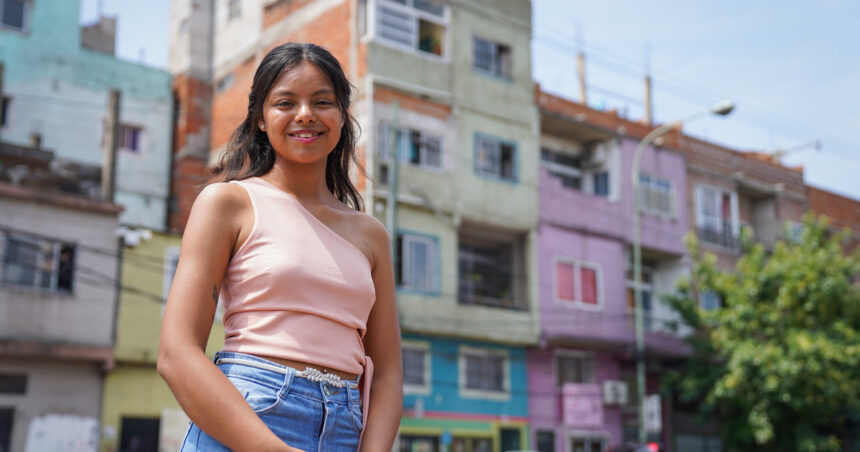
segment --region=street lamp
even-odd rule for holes
[[[642,274],[640,228],[640,202],[639,198],[640,170],[640,162],[642,151],[652,143],[658,137],[692,119],[711,114],[726,116],[734,110],[734,103],[726,99],[713,105],[709,108],[672,122],[659,126],[646,135],[639,143],[634,154],[632,169],[632,190],[634,210],[633,215],[633,258],[634,272],[635,328],[637,375],[637,388],[639,423],[638,437],[639,443],[644,443],[647,439],[645,427],[645,387],[644,324],[641,287]]]

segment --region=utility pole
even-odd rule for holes
[[[586,78],[585,57],[582,45],[582,41],[580,25],[577,23],[577,46],[579,51],[577,57],[577,69],[580,94],[580,100],[581,104],[587,106],[587,89]]]
[[[397,248],[396,219],[398,176],[399,157],[398,146],[398,136],[399,124],[398,120],[399,108],[399,101],[395,99],[392,103],[392,116],[389,128],[389,151],[388,155],[389,163],[389,190],[386,207],[386,224],[390,234],[392,257],[392,261],[398,266],[398,262],[394,262],[398,253]]]
[[[4,70],[4,63],[0,60],[0,115],[2,115],[1,119],[5,120],[5,119],[8,114],[6,110],[7,106],[5,100],[3,88]],[[2,131],[2,127],[0,127],[0,131]]]
[[[109,202],[114,202],[115,193],[116,169],[116,161],[120,130],[119,113],[121,97],[119,89],[114,89],[109,92],[108,107],[108,115],[105,122],[103,147],[104,155],[104,160],[102,168],[102,200]]]
[[[652,80],[650,74],[650,47],[646,42],[645,51],[645,73],[644,114],[644,123],[649,127],[653,125],[652,86]]]

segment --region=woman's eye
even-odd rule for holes
[[[327,100],[320,100],[316,102],[318,103],[316,104],[321,105],[333,105],[333,103]]]

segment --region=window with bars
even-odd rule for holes
[[[468,395],[504,395],[508,392],[507,354],[500,351],[472,349],[462,349],[460,357],[461,371],[460,387],[462,392]]]
[[[674,192],[673,185],[670,180],[646,174],[640,174],[639,196],[640,208],[641,211],[659,215],[668,216],[674,215]]]
[[[472,304],[509,309],[522,310],[527,308],[526,297],[524,291],[526,286],[523,252],[524,246],[522,236],[499,236],[472,229],[462,230],[458,238],[458,302],[465,304]]]
[[[382,42],[430,55],[443,56],[445,51],[445,46],[448,23],[448,7],[434,2],[422,0],[375,0],[375,31],[376,37]]]
[[[738,243],[739,220],[737,195],[732,191],[699,184],[696,188],[696,224],[699,238],[704,242],[718,245],[729,248],[735,248]]]
[[[495,138],[479,135],[475,141],[475,172],[480,175],[488,176],[508,181],[517,181],[516,160],[516,147],[514,143],[500,140]]]
[[[430,352],[428,344],[404,342],[402,346],[403,379],[404,391],[410,393],[424,393],[429,391],[431,378],[430,365]]]
[[[2,284],[11,286],[58,292],[72,292],[75,272],[75,246],[70,244],[21,233],[6,233],[3,256]]]
[[[536,450],[539,452],[555,452],[555,431],[542,430],[544,431],[537,431],[536,436]]]
[[[565,383],[594,383],[594,363],[593,358],[587,356],[568,354],[557,354],[555,358],[556,378],[557,387],[561,387]]]
[[[399,233],[397,237],[397,252],[395,265],[396,281],[398,287],[409,290],[426,293],[436,292],[438,287],[438,270],[437,243],[435,238],[418,234],[404,233]]]
[[[602,305],[600,286],[600,276],[599,267],[595,264],[563,258],[556,258],[555,292],[556,300],[562,302],[567,302],[596,307]]]
[[[511,68],[511,50],[510,46],[506,45],[490,40],[475,36],[473,40],[473,68],[479,72],[510,80],[512,79]]]
[[[699,293],[699,307],[704,310],[709,311],[719,309],[722,305],[722,301],[720,296],[716,293],[708,290],[704,290]]]

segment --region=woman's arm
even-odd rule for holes
[[[372,274],[376,292],[376,299],[367,323],[367,330],[364,340],[366,353],[373,359],[374,370],[370,391],[369,412],[360,449],[363,452],[386,452],[390,451],[400,423],[402,407],[402,379],[401,342],[395,295],[394,280],[389,239],[387,232],[381,223],[372,218],[368,235],[373,244],[374,254]]]
[[[288,447],[267,427],[253,411],[236,388],[205,354],[205,346],[209,336],[223,277],[229,261],[240,236],[247,236],[247,226],[242,225],[253,212],[248,198],[242,187],[234,184],[213,184],[203,190],[194,203],[183,237],[178,265],[166,306],[161,333],[157,370],[168,384],[184,411],[197,426],[223,444],[235,451],[284,451],[297,450]]]

